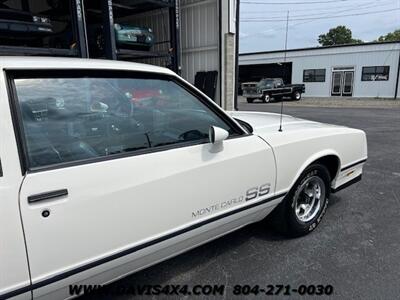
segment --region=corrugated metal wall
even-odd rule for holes
[[[180,0],[181,14],[181,48],[182,58],[181,62],[182,68],[182,76],[190,82],[194,84],[194,79],[197,72],[202,71],[220,71],[219,60],[219,43],[220,39],[219,18],[219,5],[218,0]],[[218,84],[216,94],[216,100],[219,104],[220,75],[218,73]]]
[[[218,81],[216,95],[216,103],[220,102],[220,56],[220,45],[219,0],[179,0],[180,12],[180,33],[181,55],[182,77],[193,84],[196,73],[200,71],[218,71]],[[162,52],[167,52],[170,45],[168,42],[162,43],[170,40],[169,31],[169,24],[168,9],[153,11],[124,19],[128,23],[152,28],[156,39],[156,44],[152,50]],[[166,67],[170,62],[168,57],[161,58],[141,59],[135,61]]]

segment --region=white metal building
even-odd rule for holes
[[[400,72],[400,42],[389,42],[385,43],[368,43],[362,44],[296,49],[286,51],[286,62],[284,62],[284,51],[277,51],[239,54],[240,76],[241,82],[258,80],[263,77],[286,77],[286,83],[304,83],[306,87],[306,92],[303,96],[314,97],[328,97],[332,96],[355,97],[388,98],[400,98],[399,76]]]

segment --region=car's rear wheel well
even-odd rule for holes
[[[329,155],[320,158],[313,162],[313,164],[317,163],[325,166],[328,170],[330,175],[330,179],[333,180],[336,178],[339,169],[340,163],[340,161],[338,157],[334,155]]]

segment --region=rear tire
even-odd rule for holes
[[[247,98],[247,102],[249,103],[253,103],[254,99],[252,98]]]
[[[271,214],[271,221],[276,230],[288,236],[297,237],[305,235],[311,232],[318,226],[326,212],[330,191],[330,177],[329,172],[326,167],[320,164],[313,164],[306,168],[284,199]]]
[[[271,100],[271,98],[269,94],[264,94],[262,97],[262,101],[265,103],[269,103]]]
[[[293,93],[292,96],[292,100],[298,101],[301,100],[302,94],[298,91],[297,91]]]

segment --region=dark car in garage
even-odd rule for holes
[[[4,4],[5,1],[1,1],[0,6],[0,35],[2,39],[6,38],[11,39],[15,37],[21,38],[22,37],[28,39],[33,39],[38,36],[51,34],[53,31],[53,27],[49,18],[42,16],[35,15],[30,12],[22,10],[13,9]]]

